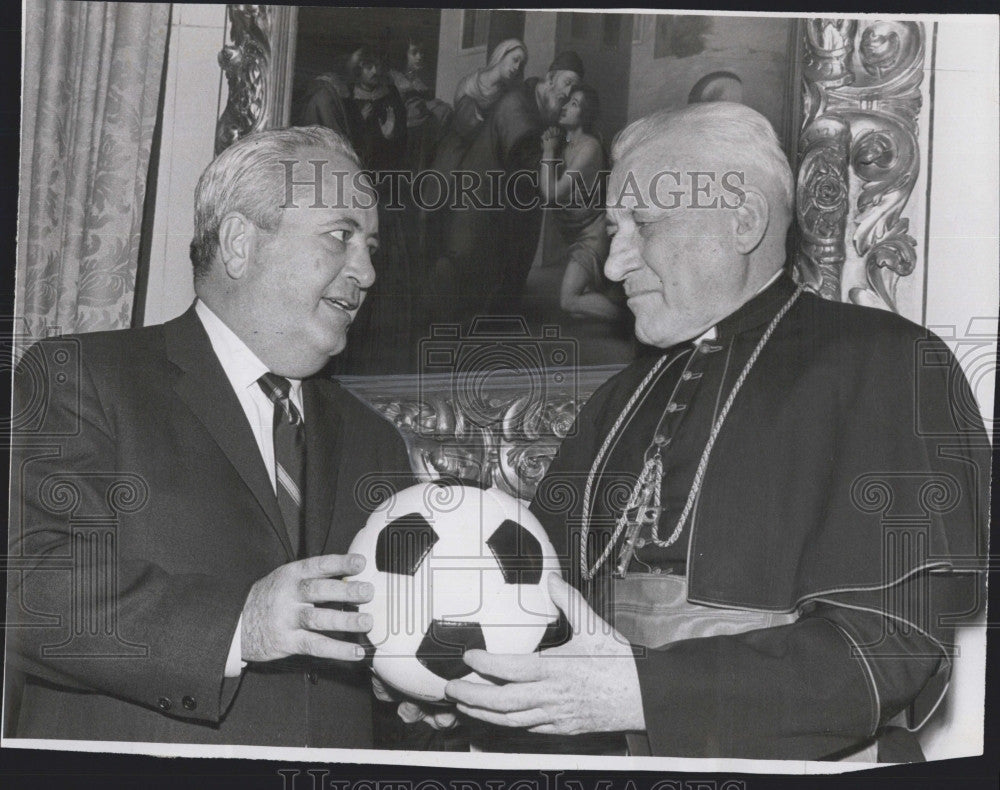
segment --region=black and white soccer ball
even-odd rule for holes
[[[548,593],[547,574],[561,571],[556,554],[543,529],[524,502],[494,488],[485,489],[447,480],[414,485],[394,495],[368,519],[348,550],[366,557],[366,569],[351,579],[371,582],[375,589],[373,601],[358,608],[372,615],[374,624],[366,638],[374,672],[387,683],[411,697],[430,702],[443,700],[445,684],[452,679],[487,681],[471,671],[461,658],[467,649],[480,648],[493,652],[525,654],[567,641],[570,628]]]

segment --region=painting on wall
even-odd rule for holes
[[[645,350],[635,339],[621,284],[608,280],[603,270],[610,244],[605,228],[603,195],[613,137],[631,121],[653,111],[701,101],[741,101],[764,113],[785,142],[794,108],[789,70],[792,19],[527,11],[301,7],[297,14],[286,123],[329,126],[348,138],[377,183],[381,243],[374,264],[379,277],[354,325],[352,340],[337,362],[339,374],[411,373],[421,369],[421,344],[455,328],[463,335],[488,325],[487,318],[503,317],[528,338],[551,332],[572,344],[576,364],[623,365]],[[548,183],[543,159],[555,160],[554,173],[571,157],[580,171],[582,191]],[[573,74],[571,82],[547,92],[546,75],[553,68]],[[527,128],[526,139],[503,141],[498,128]],[[519,183],[510,195],[498,186],[501,181]],[[503,171],[503,176],[491,182],[490,172]]]

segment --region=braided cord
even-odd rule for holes
[[[791,308],[805,288],[800,285],[771,321],[737,379],[713,426],[699,462],[685,506],[671,535],[665,540],[659,539],[658,520],[653,522],[651,537],[653,543],[660,547],[669,547],[678,539],[693,508],[701,487],[712,449],[738,393],[755,363],[781,320]],[[580,541],[580,565],[584,580],[591,580],[607,559],[619,537],[629,523],[627,507],[617,521],[615,530],[607,546],[593,566],[588,568],[586,560],[586,549],[590,523],[590,497],[599,464],[626,417],[643,391],[665,360],[664,355],[639,385],[617,419],[601,447],[590,470],[585,488],[583,506],[583,522]],[[659,459],[659,447],[654,458],[647,460],[633,490],[628,504],[634,507],[633,502],[649,484],[648,474],[654,470],[654,459]],[[662,464],[659,464],[660,482],[662,481]]]
[[[734,385],[713,426],[699,462],[685,506],[672,533],[667,540],[660,540],[658,533],[658,522],[653,524],[651,537],[656,546],[665,548],[673,544],[679,537],[684,525],[692,510],[701,487],[712,449],[737,395],[748,375],[780,321],[792,306],[804,288],[800,286],[793,295],[772,320],[752,353]]]
[[[590,523],[590,501],[597,471],[626,418],[651,381],[667,361],[667,354],[660,357],[635,390],[616,420],[599,450],[588,474],[583,497],[583,522],[580,540],[581,544],[580,565],[584,580],[589,581],[605,561],[627,523],[627,518],[623,516],[619,519],[612,537],[601,556],[592,568],[588,569],[586,555],[586,549]],[[636,498],[644,475],[640,475],[640,479],[632,493],[629,502]]]

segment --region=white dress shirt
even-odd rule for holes
[[[212,347],[243,409],[269,475],[272,487],[276,491],[276,477],[274,457],[273,432],[274,405],[258,383],[258,379],[269,370],[243,341],[202,301],[196,300],[195,310],[207,333]],[[238,677],[247,663],[241,659],[241,639],[242,619],[241,615],[228,654],[224,675],[228,677]],[[301,380],[289,379],[291,385],[289,398],[299,411],[304,424],[306,417],[302,401]]]
[[[244,411],[270,477],[272,488],[276,488],[273,439],[273,423],[274,405],[258,384],[258,379],[269,370],[235,333],[206,305],[198,300],[195,309],[209,337],[213,349]],[[299,411],[304,424],[306,417],[302,403],[301,380],[289,379],[291,385],[289,398]]]

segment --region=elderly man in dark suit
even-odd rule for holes
[[[258,133],[236,143],[209,165],[198,184],[192,257],[197,301],[184,315],[163,325],[42,341],[30,349],[19,368],[16,415],[39,403],[29,427],[16,438],[10,548],[15,560],[8,601],[8,658],[25,679],[19,714],[6,730],[17,737],[351,747],[372,746],[371,690],[356,640],[371,624],[350,605],[370,599],[371,587],[343,579],[363,567],[364,559],[344,553],[367,515],[360,481],[377,471],[406,485],[409,471],[404,445],[392,427],[332,381],[315,375],[345,346],[348,328],[375,277],[370,257],[377,244],[377,213],[357,157],[343,138],[327,129],[311,127]],[[69,388],[29,374],[57,369],[67,359],[77,361]]]

